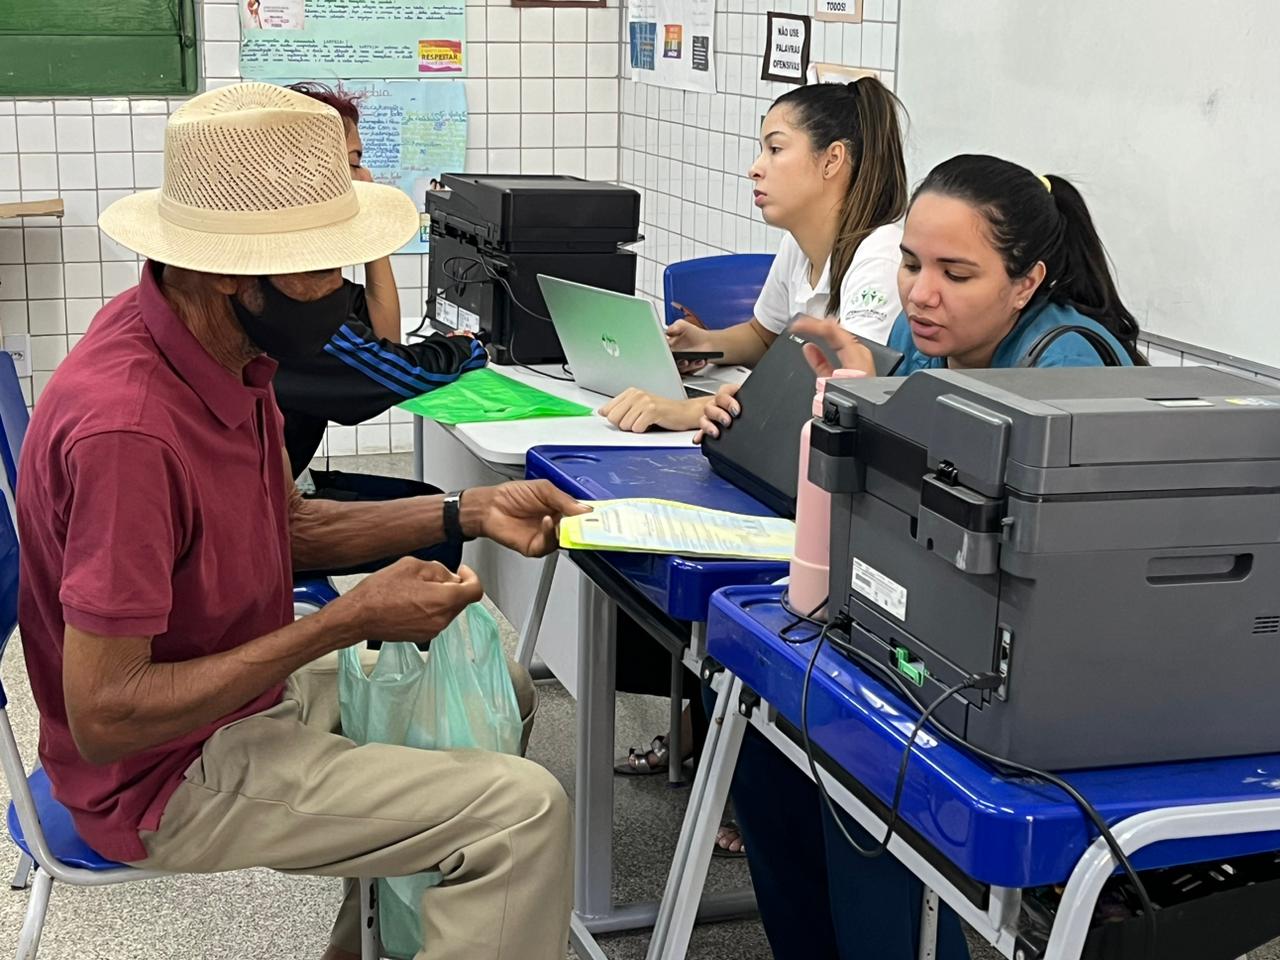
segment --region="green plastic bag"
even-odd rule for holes
[[[372,671],[366,675],[356,647],[341,650],[338,684],[343,734],[358,743],[386,743],[425,749],[481,749],[518,755],[522,732],[520,711],[508,670],[497,624],[484,606],[474,603],[433,640],[426,660],[413,643],[384,643]],[[407,876],[380,879],[378,892],[381,938],[386,956],[412,958],[422,939],[420,912],[422,892],[442,881],[438,870]]]
[[[399,408],[446,425],[474,422],[504,421],[545,417],[590,416],[591,408],[558,397],[485,368],[465,373],[452,383],[398,404]]]

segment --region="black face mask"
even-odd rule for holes
[[[352,285],[345,282],[332,293],[313,301],[299,301],[283,293],[267,278],[261,277],[258,282],[263,298],[263,312],[259,315],[252,314],[234,293],[229,297],[233,311],[250,340],[266,354],[277,360],[307,359],[318,355],[328,341],[351,315]]]

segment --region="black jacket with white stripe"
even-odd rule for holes
[[[319,448],[328,421],[354,426],[375,416],[406,400],[456,380],[462,373],[485,366],[487,358],[482,344],[469,338],[434,335],[407,345],[379,338],[373,333],[363,286],[346,281],[351,294],[350,317],[319,353],[311,359],[281,361],[274,379],[275,397],[284,416],[285,443],[295,479],[306,468]]]

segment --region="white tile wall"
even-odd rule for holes
[[[774,252],[782,233],[767,226],[751,203],[746,171],[758,152],[759,121],[775,98],[790,89],[790,85],[759,80],[767,11],[813,13],[811,0],[721,0],[717,5],[715,61],[718,93],[714,95],[677,91],[623,80],[619,122],[620,180],[642,192],[642,232],[647,239],[639,246],[638,289],[654,298],[662,298],[662,270],[673,261],[734,252]],[[868,2],[862,24],[812,22],[812,59],[879,69],[884,82],[892,89],[897,65],[895,2],[889,12],[885,4]],[[603,140],[608,130],[596,126],[594,135]]]
[[[662,269],[672,261],[719,253],[774,250],[781,235],[764,224],[750,202],[745,172],[755,153],[759,119],[786,85],[758,81],[766,10],[811,12],[811,0],[718,0],[716,96],[671,91],[618,78],[623,56],[620,0],[603,9],[516,9],[506,0],[467,0],[467,36],[471,75],[465,82],[471,117],[465,168],[473,172],[565,173],[627,183],[643,195],[639,290],[660,299]],[[138,282],[138,257],[100,234],[95,224],[99,211],[120,196],[161,183],[164,122],[180,99],[96,98],[84,100],[0,100],[0,202],[63,197],[66,217],[0,222],[0,331],[32,334],[33,376],[23,389],[35,399],[56,365],[76,343],[104,302]],[[814,23],[813,58],[877,68],[892,88],[897,68],[897,0],[866,0],[864,24]],[[200,0],[204,83],[211,88],[238,80],[238,20],[234,0]],[[409,418],[394,410],[358,427],[330,427],[325,447],[331,455],[410,449]],[[423,256],[397,256],[393,258],[407,331],[415,326],[423,303]],[[1150,347],[1152,363],[1212,362],[1222,366],[1221,358],[1199,357],[1189,345]]]
[[[164,122],[182,99],[97,98],[45,100],[0,100],[0,202],[62,196],[66,217],[0,222],[0,331],[32,334],[33,378],[23,385],[29,399],[36,399],[52,371],[77,341],[106,300],[136,284],[140,267],[137,256],[100,234],[95,224],[98,212],[121,195],[161,185]],[[606,9],[518,9],[505,0],[466,0],[470,78],[465,80],[471,125],[465,167],[470,172],[568,173],[617,179],[620,11],[615,0]],[[202,32],[202,76],[208,89],[238,80],[239,23],[235,0],[199,0]],[[333,454],[411,449],[409,420],[392,411],[358,427],[331,427],[325,447]],[[407,331],[417,325],[423,305],[423,256],[393,257]]]

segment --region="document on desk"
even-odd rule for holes
[[[560,526],[560,546],[566,549],[636,552],[752,560],[787,560],[794,551],[795,526],[792,521],[775,517],[759,517],[725,512],[671,501],[638,498],[592,502],[592,513],[562,519]]]

